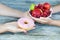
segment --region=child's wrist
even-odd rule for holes
[[[55,20],[51,20],[47,23],[50,25],[52,25],[54,21]]]

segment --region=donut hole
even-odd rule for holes
[[[24,24],[28,24],[29,23],[25,21]]]

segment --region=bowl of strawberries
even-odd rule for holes
[[[35,5],[36,4],[31,4],[29,11],[29,15],[33,18],[37,18],[44,17],[46,18],[51,17],[52,13],[51,5],[49,3],[45,2],[46,3]]]

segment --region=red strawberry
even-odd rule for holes
[[[49,10],[51,6],[50,5],[50,4],[46,2],[46,3],[43,4],[44,9],[45,9]]]
[[[32,16],[38,18],[41,16],[42,10],[40,9],[34,9],[32,12]]]
[[[42,4],[38,4],[38,8],[41,9],[43,9],[43,5]]]
[[[43,14],[43,17],[47,17],[48,15],[47,11],[46,13],[45,11]]]
[[[32,16],[36,18],[36,14],[32,14]]]
[[[48,17],[50,15],[51,11],[49,10],[45,10],[43,14],[44,14],[44,17]]]

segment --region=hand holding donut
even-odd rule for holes
[[[0,33],[9,32],[17,33],[18,32],[22,32],[27,33],[27,31],[34,29],[35,29],[35,25],[33,20],[29,18],[21,18],[16,22],[12,22],[0,25]]]

